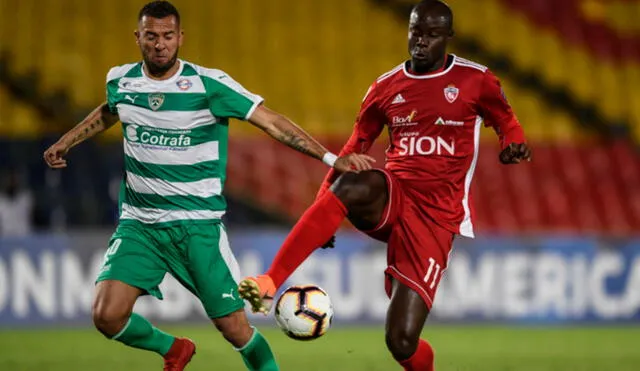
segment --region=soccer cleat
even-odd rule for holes
[[[164,357],[164,371],[182,371],[191,360],[191,359],[196,352],[195,345],[190,339],[184,338],[176,338],[170,349]]]
[[[267,316],[273,304],[276,288],[271,278],[267,275],[258,275],[260,276],[246,278],[240,282],[238,290],[241,298],[248,301],[251,305],[254,313],[260,312]]]

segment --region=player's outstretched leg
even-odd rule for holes
[[[131,312],[136,300],[143,292],[139,289],[116,280],[99,281],[96,287],[96,294],[92,310],[93,321],[97,329],[107,337],[132,347],[152,351],[164,357],[165,361],[164,371],[182,371],[195,353],[195,345],[189,339],[176,338],[156,328],[142,316]]]
[[[421,296],[411,289],[395,280],[393,280],[392,296],[387,315],[385,336],[388,349],[399,364],[407,371],[434,371],[434,352],[429,343],[419,337],[429,312],[428,308]]]
[[[379,171],[365,171],[358,173],[345,173],[335,182],[331,189],[318,198],[305,212],[296,224],[288,236],[265,275],[245,278],[239,285],[240,296],[251,304],[253,312],[262,312],[266,314],[270,310],[276,290],[304,261],[313,251],[327,242],[336,232],[346,217],[359,229],[365,230],[374,228],[378,223],[382,215],[388,196],[386,181],[384,174]]]
[[[279,369],[272,351],[267,341],[257,328],[250,325],[244,309],[242,309],[222,317],[211,319],[216,327],[222,334],[227,341],[233,345],[236,350],[240,353],[245,364],[250,371],[278,371]]]

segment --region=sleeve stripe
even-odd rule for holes
[[[126,75],[131,69],[137,65],[137,63],[129,63],[131,64],[127,64],[111,68],[107,74],[106,81],[107,83],[111,81],[122,77]]]
[[[393,69],[385,73],[379,77],[379,78],[375,81],[380,82],[392,76],[403,68],[404,64],[404,62],[397,66]]]
[[[258,96],[259,99],[255,100],[252,106],[247,113],[244,119],[246,122],[261,103],[262,104],[264,101],[264,99],[263,98]]]

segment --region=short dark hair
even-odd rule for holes
[[[453,29],[453,22],[454,18],[453,13],[451,9],[448,4],[441,0],[422,0],[422,1],[413,6],[411,13],[415,12],[432,11],[437,12],[438,15],[446,17],[448,19],[450,28]]]
[[[180,16],[177,8],[168,1],[162,0],[157,0],[146,4],[140,11],[138,17],[138,22],[145,16],[161,19],[170,16],[175,16],[177,24],[180,24]]]

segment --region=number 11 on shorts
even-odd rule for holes
[[[433,289],[435,286],[441,269],[440,265],[436,263],[435,259],[431,258],[429,258],[429,267],[425,276],[423,280],[428,284],[431,279],[431,282],[429,286],[429,289]]]

